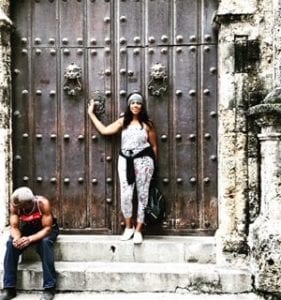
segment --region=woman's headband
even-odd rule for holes
[[[135,101],[142,104],[144,103],[144,99],[143,98],[140,94],[135,93],[131,95],[128,100],[128,105],[129,105],[133,102],[131,101]]]

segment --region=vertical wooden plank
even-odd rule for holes
[[[126,2],[122,1],[118,1],[119,5],[117,10],[118,14],[116,20],[119,28],[117,40],[122,43],[122,40],[128,46],[144,46],[144,27],[143,20],[144,1],[128,1]]]
[[[57,56],[53,53],[51,48],[39,47],[33,48],[32,63],[32,95],[33,103],[34,125],[34,136],[33,140],[34,146],[34,161],[33,165],[34,171],[34,193],[45,195],[52,203],[56,216],[60,217],[59,205],[56,192],[57,186],[59,170],[57,150],[57,145],[58,127],[57,116],[58,112],[57,107]]]
[[[70,46],[82,46],[84,43],[84,4],[85,0],[80,1],[70,0],[65,1],[59,1],[60,11],[60,42],[61,46],[69,47]]]
[[[87,213],[87,205],[85,191],[85,186],[86,174],[85,167],[86,163],[85,144],[85,113],[84,90],[85,86],[82,85],[83,90],[75,96],[68,95],[61,85],[60,97],[61,99],[60,107],[61,141],[62,162],[61,162],[63,211],[63,227],[79,229],[86,227]],[[62,48],[61,59],[61,82],[64,83],[64,73],[68,66],[74,62],[78,66],[81,68],[82,72],[81,82],[83,83],[85,79],[84,64],[84,53],[82,53],[75,48],[69,48],[67,55]]]
[[[94,46],[100,47],[105,46],[109,47],[114,44],[115,40],[112,40],[112,33],[111,29],[114,22],[113,16],[111,14],[111,5],[110,1],[95,1],[87,0],[87,45],[89,46],[96,47]]]
[[[146,45],[160,45],[164,44],[171,43],[172,28],[171,24],[172,20],[171,15],[171,0],[160,0],[156,1],[146,0],[146,24],[147,28]],[[167,39],[164,38],[167,37]]]
[[[173,178],[173,168],[171,164],[171,152],[173,142],[171,134],[172,134],[170,107],[170,100],[171,98],[170,89],[167,89],[166,93],[160,96],[153,95],[147,90],[147,104],[148,112],[156,128],[159,147],[158,148],[158,182],[160,187],[168,202],[167,205],[167,220],[174,219],[173,200],[172,194]],[[145,58],[146,66],[146,70],[145,85],[147,88],[152,77],[151,76],[152,67],[156,64],[160,62],[165,68],[169,79],[171,79],[170,60],[170,55],[169,51],[161,51],[162,47],[151,47],[146,50]],[[170,220],[170,225],[173,223]]]
[[[32,44],[35,46],[41,45],[42,46],[52,46],[58,43],[57,31],[57,21],[56,23],[57,16],[56,1],[39,1],[41,2],[32,1],[33,5],[32,10]]]
[[[216,11],[218,7],[218,1],[216,0],[202,0],[202,19],[200,20],[202,25],[201,43],[209,43],[216,44],[217,42],[217,31],[215,27],[214,20]]]
[[[14,152],[13,161],[13,179],[15,188],[22,185],[29,185],[32,189],[32,110],[29,72],[30,56],[31,56],[30,49],[30,29],[29,25],[30,17],[30,4],[26,1],[21,1],[17,3],[17,5],[11,7],[11,16],[15,26],[15,31],[12,32],[12,66],[13,94],[13,122],[12,126],[13,130],[13,137],[12,135]],[[25,14],[22,13],[24,10]]]
[[[127,72],[123,75],[127,78],[127,85],[128,93],[130,93],[134,91],[140,91],[144,95],[144,91],[142,74],[144,74],[144,66],[143,62],[144,54],[143,48],[134,47],[132,48],[128,48],[128,57],[127,68],[123,69]]]
[[[203,184],[202,191],[202,200],[203,204],[202,209],[202,227],[209,229],[217,229],[217,211],[218,207],[217,198],[217,116],[217,85],[216,62],[216,56],[217,50],[216,46],[210,45],[206,46],[201,46],[201,50],[203,71],[201,75],[202,77],[202,118],[201,122],[202,126],[202,184]]]
[[[196,88],[197,84],[198,69],[197,62],[197,48],[184,46],[175,48],[173,53],[174,63],[173,78],[174,94],[173,125],[174,123],[173,136],[174,157],[175,171],[175,176],[173,184],[175,185],[176,204],[175,208],[176,214],[176,223],[178,229],[193,229],[198,228],[198,205],[197,192],[198,162],[197,155],[198,149],[197,145],[198,139],[197,124],[198,112]]]
[[[174,45],[179,44],[195,44],[200,40],[198,35],[200,34],[198,26],[198,1],[190,0],[175,0],[174,15],[174,36],[173,43]]]
[[[113,178],[112,169],[113,158],[111,141],[111,137],[101,136],[89,119],[89,151],[90,157],[89,161],[90,181],[89,185],[91,208],[91,214],[92,224],[95,229],[100,229],[107,230],[107,226],[111,227],[111,218],[109,205],[114,205],[112,186],[117,183],[113,182],[106,183],[106,178]],[[105,105],[103,114],[98,116],[101,121],[105,124],[111,123],[111,112],[113,108],[112,105],[111,94],[105,95],[104,91],[111,91],[110,80],[104,71],[108,65],[106,55],[103,48],[98,48],[93,52],[89,48],[88,57],[89,79],[90,84],[89,87],[89,94],[93,97],[95,92],[99,91],[102,95],[104,94]],[[110,198],[113,202],[108,203]]]

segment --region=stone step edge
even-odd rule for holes
[[[235,293],[252,292],[252,280],[250,271],[247,269],[240,269],[227,267],[225,268],[210,264],[174,263],[128,263],[116,262],[112,263],[98,262],[56,262],[56,268],[58,275],[58,290],[65,291],[100,291],[149,292],[173,292],[179,288],[191,292],[193,291],[207,293]],[[19,271],[23,289],[34,290],[41,289],[42,281],[42,277],[41,262],[27,264],[19,264]]]
[[[134,245],[132,240],[126,241],[120,241],[120,236],[98,236],[97,238],[94,236],[65,236],[59,237],[55,247],[55,256],[57,261],[73,261],[73,257],[77,261],[95,261],[144,262],[172,262],[215,263],[216,259],[215,246],[214,239],[208,239],[185,237],[176,237],[156,236],[145,240],[142,245]],[[38,261],[38,257],[34,251],[28,249],[23,255],[23,261]]]

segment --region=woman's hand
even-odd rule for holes
[[[92,99],[91,99],[88,104],[88,113],[89,115],[94,114],[95,101]]]

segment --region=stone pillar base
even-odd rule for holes
[[[281,292],[280,288],[281,286],[281,220],[275,221],[277,220],[272,221],[261,216],[260,216],[250,228],[249,238],[249,242],[251,253],[251,262],[252,272],[255,277],[255,288],[260,291],[280,294]]]

